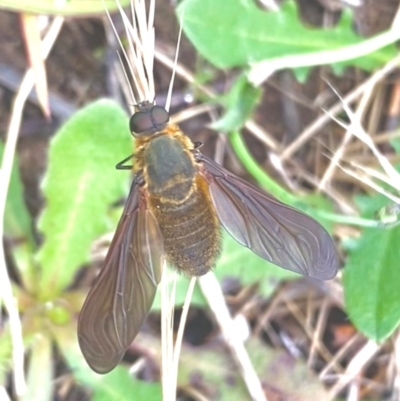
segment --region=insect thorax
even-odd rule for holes
[[[188,195],[194,183],[194,178],[196,173],[196,169],[193,157],[181,141],[176,138],[166,135],[161,135],[149,141],[143,153],[143,163],[145,167],[147,184],[149,193],[175,202],[183,201]]]

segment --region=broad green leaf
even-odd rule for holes
[[[4,8],[16,11],[43,14],[74,15],[79,15],[104,14],[105,8],[111,12],[116,11],[117,9],[117,4],[115,0],[89,0],[13,0],[0,0],[0,8]],[[127,6],[130,4],[130,0],[119,0],[122,6]]]
[[[213,123],[211,127],[215,130],[218,130],[228,132],[241,129],[245,122],[251,115],[261,96],[261,90],[253,86],[247,81],[246,77],[242,75],[236,81],[230,90],[221,100],[222,103],[226,109],[225,114],[217,121]]]
[[[355,34],[352,30],[352,19],[350,13],[344,12],[340,22],[336,27],[329,29],[308,28],[300,22],[294,1],[287,1],[282,4],[279,12],[268,12],[261,9],[255,0],[228,1],[224,0],[186,0],[177,8],[178,16],[183,17],[183,30],[202,56],[219,68],[247,67],[258,62],[296,55],[305,55],[362,43],[363,39]],[[354,65],[369,70],[383,64],[397,54],[393,45],[379,50],[357,59],[351,54],[352,60],[341,62],[341,66]],[[324,58],[319,57],[318,63],[324,64]]]
[[[115,103],[109,100],[100,100],[86,107],[77,113],[63,126],[50,143],[48,169],[42,186],[46,202],[46,206],[38,222],[39,229],[44,236],[44,242],[36,257],[38,264],[41,268],[41,276],[38,284],[40,297],[45,300],[53,298],[70,284],[77,269],[89,260],[90,243],[107,229],[107,214],[109,206],[126,194],[129,172],[122,172],[115,169],[117,163],[132,152],[131,136],[128,129],[128,119],[124,111]]]
[[[400,275],[399,263],[400,257],[400,226],[390,228],[370,228],[363,231],[361,236],[357,241],[353,242],[343,274],[343,279],[346,309],[352,321],[359,330],[371,339],[378,341],[385,339],[398,327],[400,320],[400,300],[398,286]],[[377,197],[370,198],[368,206],[367,197],[363,197],[363,208],[367,215],[378,206],[382,205],[383,197]]]

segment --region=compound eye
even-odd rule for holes
[[[142,133],[154,130],[154,127],[151,115],[148,112],[144,111],[139,111],[137,112],[131,116],[129,124],[130,130],[132,133],[137,134],[142,134]]]
[[[154,126],[158,128],[159,129],[166,124],[169,120],[169,115],[168,113],[163,107],[159,106],[153,106],[150,111]]]
[[[131,133],[136,136],[149,135],[153,134],[162,130],[169,121],[169,114],[163,107],[159,106],[150,106],[146,103],[147,104],[139,104],[138,109],[140,109],[131,116],[129,125]]]

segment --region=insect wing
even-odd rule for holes
[[[284,204],[231,173],[210,159],[200,154],[199,158],[203,163],[203,174],[208,181],[211,197],[222,225],[236,241],[252,250],[256,254],[278,266],[320,280],[327,280],[332,278],[336,275],[338,268],[338,261],[334,243],[330,236],[320,224],[310,217]]]
[[[78,328],[78,338],[81,350],[87,362],[93,370],[99,373],[106,373],[113,369],[119,362],[137,334],[149,311],[153,302],[158,284],[161,278],[163,262],[163,240],[157,223],[151,211],[147,209],[141,188],[134,182],[129,197],[106,258],[104,266],[96,280],[86,299],[79,317]]]

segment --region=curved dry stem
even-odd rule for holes
[[[31,68],[26,73],[21,83],[20,88],[14,100],[10,123],[8,131],[0,174],[0,187],[3,189],[0,192],[0,225],[0,238],[3,238],[3,224],[7,195],[14,158],[17,139],[24,107],[26,101],[34,85],[34,74]],[[24,394],[26,388],[26,384],[24,374],[24,347],[23,343],[21,322],[19,316],[17,302],[12,293],[11,283],[8,276],[4,253],[3,243],[1,240],[0,245],[0,293],[9,316],[10,330],[13,349],[14,379],[15,390],[18,396]],[[41,45],[41,51],[43,59],[46,59],[59,33],[64,20],[62,17],[56,17]]]

